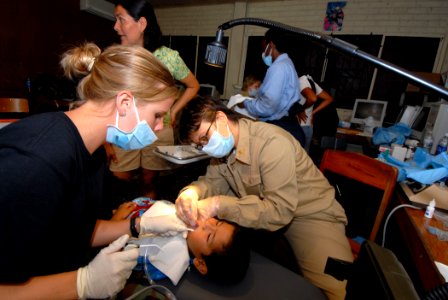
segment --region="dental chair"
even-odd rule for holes
[[[193,268],[187,271],[176,287],[167,279],[160,280],[157,284],[162,285],[170,290],[178,300],[248,300],[296,299],[307,300],[323,300],[327,299],[324,293],[305,279],[305,278],[278,264],[256,252],[252,252],[249,268],[246,275],[242,281],[237,284],[228,286],[224,285],[220,285],[203,277]],[[117,299],[127,299],[131,300],[148,299],[174,299],[158,295],[143,285],[132,285],[128,284],[123,292]]]

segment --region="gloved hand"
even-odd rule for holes
[[[197,191],[193,188],[189,188],[184,191],[180,194],[176,200],[175,204],[177,216],[181,219],[187,224],[194,228],[197,226],[198,213],[198,209],[197,205],[199,197]]]
[[[158,216],[149,216],[149,209],[141,216],[140,223],[140,235],[148,233],[155,233],[161,236],[172,236],[177,234],[180,232],[185,232],[190,230],[183,221],[174,214],[170,214]]]
[[[79,299],[94,298],[101,299],[113,296],[123,289],[127,280],[131,274],[133,268],[136,266],[139,253],[137,248],[121,251],[129,239],[129,235],[123,235],[112,243],[107,247],[101,250],[98,254],[87,266],[79,268],[77,274],[77,290]]]
[[[220,203],[219,196],[213,196],[215,197],[211,197],[198,201],[198,219],[201,220],[206,220],[212,217],[218,216],[217,215]]]

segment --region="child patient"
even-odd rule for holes
[[[167,276],[176,285],[190,264],[190,255],[193,259],[193,264],[200,274],[222,284],[233,284],[239,282],[244,276],[249,265],[250,251],[245,231],[235,224],[213,218],[203,221],[199,221],[196,229],[175,233],[168,233],[167,235],[153,234],[140,235],[138,239],[130,240],[130,243],[139,245],[140,251],[139,264],[144,262],[145,255],[150,263],[150,276],[154,279],[159,279],[161,274]],[[164,220],[159,217],[164,216],[172,218],[174,214],[177,218],[174,204],[168,201],[160,200],[155,201],[148,198],[138,198],[131,202],[124,203],[115,211],[111,220],[120,220],[138,215],[146,218],[152,217]]]
[[[240,93],[235,95],[231,96],[228,102],[227,107],[236,111],[250,118],[257,119],[249,113],[246,108],[238,106],[240,103],[246,100],[256,97],[259,89],[261,85],[261,80],[256,77],[257,76],[251,75],[247,75],[244,79],[242,87]]]

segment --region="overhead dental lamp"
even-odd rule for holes
[[[434,92],[448,101],[448,89],[435,84],[415,75],[404,69],[365,52],[361,51],[358,47],[354,45],[334,37],[283,24],[278,22],[256,18],[239,18],[224,23],[219,26],[216,35],[216,40],[208,44],[206,50],[205,63],[215,67],[224,67],[227,53],[226,46],[221,42],[224,35],[224,31],[238,25],[255,25],[263,27],[279,29],[301,35],[325,45],[342,51],[358,57],[367,61],[378,67],[394,72],[407,79],[415,85],[426,88]]]

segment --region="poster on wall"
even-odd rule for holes
[[[325,31],[341,31],[343,23],[344,15],[343,9],[346,5],[346,1],[340,1],[336,2],[328,2],[326,11],[326,15],[324,21],[324,26],[323,26]]]

